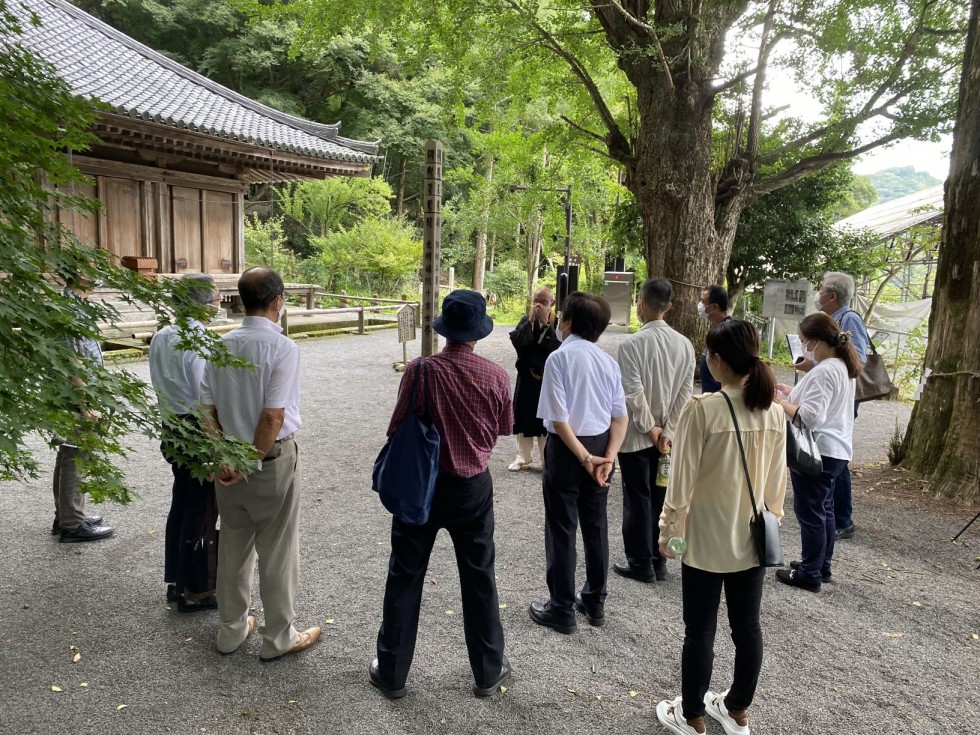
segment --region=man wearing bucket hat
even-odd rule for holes
[[[510,665],[503,651],[504,643],[494,571],[495,550],[492,478],[486,466],[499,436],[509,436],[514,426],[509,379],[504,368],[474,353],[475,343],[492,333],[493,323],[486,313],[486,302],[478,292],[457,289],[444,298],[441,315],[434,321],[433,329],[448,340],[443,352],[425,359],[424,396],[441,439],[438,476],[427,523],[415,527],[392,517],[391,552],[383,606],[383,618],[377,641],[377,656],[369,667],[370,682],[389,699],[405,696],[405,685],[414,654],[423,588],[430,553],[439,529],[446,528],[453,542],[459,571],[466,645],[475,680],[474,695],[481,697],[493,695],[510,674]],[[416,366],[414,361],[405,369],[387,436],[393,436],[408,413]]]

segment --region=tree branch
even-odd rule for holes
[[[505,0],[506,4],[515,12],[524,16],[527,23],[538,35],[543,45],[566,62],[573,73],[585,87],[605,126],[609,132],[608,138],[604,141],[608,148],[611,156],[620,163],[628,164],[632,156],[632,147],[620,129],[600,90],[583,64],[577,57],[562,46],[549,31],[545,28],[515,0]]]
[[[607,142],[605,137],[580,125],[563,114],[558,117],[571,127],[596,140],[605,144]]]
[[[770,0],[763,25],[757,63],[757,71],[753,86],[752,100],[750,110],[746,152],[750,170],[755,168],[761,131],[762,113],[762,97],[769,55],[772,49],[769,43],[769,37],[774,23],[778,0]]]
[[[888,134],[863,146],[842,152],[826,152],[802,159],[782,173],[757,181],[752,188],[753,195],[763,195],[796,183],[814,172],[819,171],[836,162],[854,158],[874,149],[905,137],[905,131],[893,131]]]
[[[757,66],[738,74],[719,86],[713,87],[709,86],[706,91],[709,95],[716,95],[721,94],[731,89],[755,74],[760,68]]]
[[[634,40],[639,47],[652,46],[655,50],[659,61],[672,92],[674,91],[674,85],[670,68],[667,61],[655,27],[646,23],[635,16],[615,0],[609,0],[605,3],[595,0],[590,3],[600,21],[607,29],[607,34],[613,31],[613,25],[602,9],[611,8],[623,19],[633,32]],[[603,23],[604,19],[608,23]]]

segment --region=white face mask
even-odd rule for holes
[[[814,296],[813,302],[815,307],[818,311],[822,310],[822,305],[820,299],[820,294],[818,291]]]
[[[697,310],[699,318],[704,319],[708,319],[708,315],[706,311],[706,308],[703,302],[699,301],[697,304]]]
[[[282,298],[282,304],[280,308],[277,312],[277,322],[281,322],[283,314],[286,310],[286,303],[284,297],[279,297]]]
[[[804,348],[804,358],[812,362],[816,361],[815,360],[815,355],[813,350],[809,349],[809,342],[804,342],[803,346]]]

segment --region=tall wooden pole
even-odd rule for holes
[[[428,140],[425,145],[423,216],[424,223],[423,232],[422,336],[421,356],[429,356],[438,352],[438,336],[432,328],[433,322],[439,312],[440,248],[441,236],[441,190],[443,151],[441,142],[434,140]]]

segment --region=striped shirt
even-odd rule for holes
[[[510,435],[513,427],[513,416],[509,378],[504,368],[474,353],[470,345],[450,342],[439,354],[426,358],[426,381],[428,385],[429,405],[434,423],[440,434],[440,471],[461,478],[470,478],[485,471],[498,437]],[[407,414],[410,394],[419,360],[414,360],[408,366],[401,381],[395,408],[387,432],[389,437],[395,433]],[[417,407],[424,405],[420,396]]]

